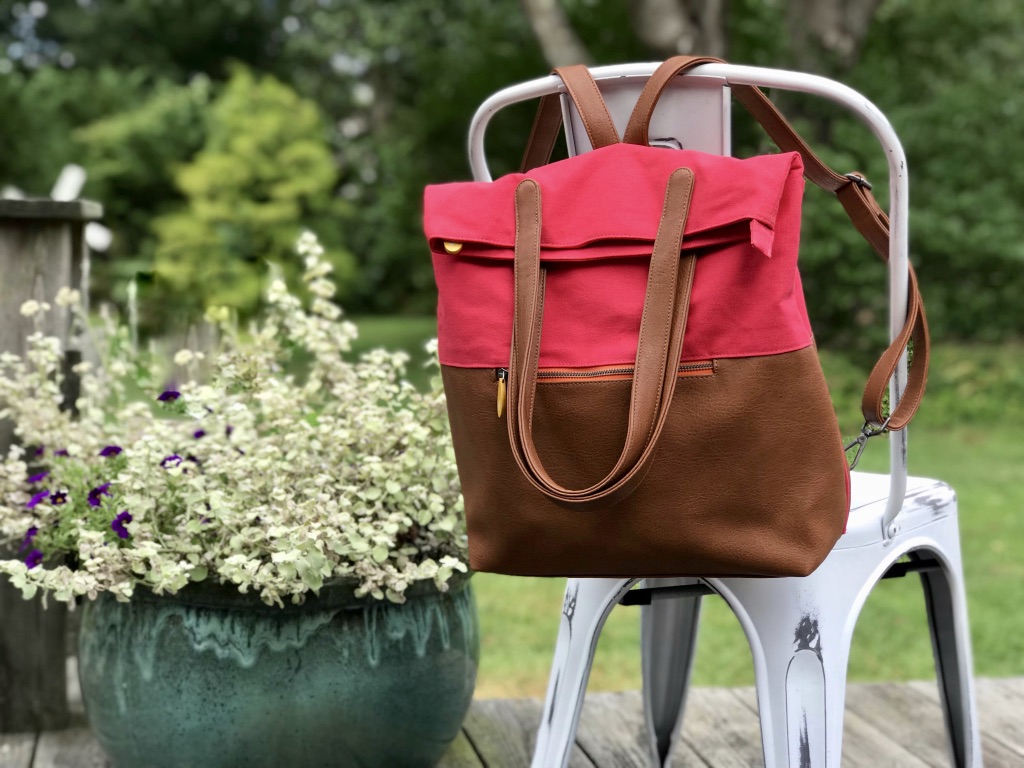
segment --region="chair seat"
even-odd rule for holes
[[[836,544],[834,549],[846,549],[879,544],[884,540],[881,522],[890,489],[890,479],[888,474],[853,472],[851,476],[851,508],[846,531]],[[899,536],[905,534],[956,512],[956,493],[950,486],[938,480],[920,477],[908,476],[904,505],[898,519]]]

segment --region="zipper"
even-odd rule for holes
[[[503,416],[506,402],[507,383],[509,373],[507,369],[503,368],[495,368],[495,375],[497,382],[497,415],[499,419]]]
[[[538,372],[538,383],[560,383],[593,379],[626,380],[633,378],[634,366],[601,366],[592,368],[562,369],[545,369]],[[715,371],[715,364],[714,360],[680,364],[677,375],[681,377],[714,375]],[[503,417],[507,396],[508,369],[504,368],[495,368],[495,378],[497,385],[497,414],[499,418]]]

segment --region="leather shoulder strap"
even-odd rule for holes
[[[862,412],[868,424],[895,430],[902,429],[911,419],[922,399],[928,374],[930,340],[924,307],[912,266],[909,280],[907,318],[903,328],[875,365],[869,377],[862,401]],[[731,89],[736,98],[761,125],[780,149],[799,153],[803,161],[805,176],[819,187],[836,194],[855,227],[883,260],[887,260],[890,238],[888,217],[871,194],[867,185],[858,174],[839,175],[819,158],[760,89],[750,85],[732,85]],[[678,56],[665,61],[652,75],[637,101],[623,136],[623,142],[647,145],[650,120],[659,98],[674,77],[705,63],[722,63],[721,59],[708,57]],[[914,360],[903,397],[886,421],[882,414],[884,394],[901,355],[913,339]]]
[[[561,78],[581,117],[591,143],[594,149],[619,142],[619,136],[603,98],[587,67],[583,64],[554,68],[553,73]],[[548,163],[562,126],[562,113],[559,93],[542,96],[519,171],[525,172]]]

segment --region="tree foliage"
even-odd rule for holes
[[[175,172],[202,148],[207,134],[207,114],[214,96],[214,85],[206,76],[197,76],[184,86],[165,79],[153,82],[133,105],[89,123],[72,134],[80,154],[78,159],[89,171],[88,194],[104,202],[107,220],[116,223],[114,252],[110,258],[96,259],[95,272],[98,284],[112,287],[115,297],[121,298],[119,289],[140,274],[151,273],[155,241],[153,226],[157,217],[182,208],[186,198],[175,182]]]
[[[601,63],[658,59],[674,52],[725,52],[732,61],[816,71],[851,83],[888,114],[903,141],[911,170],[912,243],[934,331],[951,337],[993,339],[1021,334],[1024,318],[1014,299],[1022,292],[1024,161],[1018,148],[1024,125],[1024,91],[1009,84],[1024,81],[1024,6],[1014,0],[994,0],[972,5],[943,0],[458,0],[442,4],[421,0],[237,0],[217,4],[188,0],[58,0],[30,3],[0,0],[0,137],[9,151],[0,154],[0,180],[44,193],[63,162],[82,161],[91,175],[88,193],[103,200],[118,238],[109,262],[127,273],[156,269],[179,301],[192,296],[232,298],[256,246],[274,249],[277,235],[261,240],[250,233],[259,221],[278,231],[278,213],[299,208],[308,222],[319,222],[327,241],[352,253],[358,268],[343,288],[343,303],[360,311],[425,312],[434,309],[434,286],[419,226],[421,189],[428,183],[468,177],[464,142],[470,118],[483,98],[507,84],[539,75],[568,56]],[[807,192],[802,269],[819,340],[851,349],[877,346],[884,334],[884,270],[828,195]],[[212,130],[216,121],[253,140],[274,121],[267,112],[251,126],[242,106],[231,120],[214,108],[229,85],[232,60],[249,68],[254,85],[270,75],[322,109],[327,149],[299,159],[305,179],[260,149],[257,160]],[[873,137],[834,110],[786,93],[778,102],[812,144],[839,170],[864,170],[875,182],[885,179],[885,161]],[[500,113],[488,131],[488,153],[494,174],[514,170],[529,128],[530,107]],[[296,190],[287,206],[263,192],[243,204],[243,191],[274,162]],[[772,151],[758,128],[739,119],[733,133],[737,153]],[[175,249],[214,238],[217,258],[174,256]],[[186,281],[181,275],[198,264],[220,267]],[[281,99],[265,109],[287,108]]]
[[[334,231],[329,221],[344,208],[332,195],[337,173],[326,141],[322,117],[316,104],[269,75],[258,76],[239,66],[208,110],[205,142],[189,163],[176,169],[174,181],[186,200],[185,207],[158,216],[152,224],[158,241],[154,257],[158,293],[167,293],[197,310],[214,305],[235,307],[248,315],[258,306],[267,260],[285,266],[297,236],[306,228]],[[331,258],[340,278],[352,274],[349,257],[335,245]]]

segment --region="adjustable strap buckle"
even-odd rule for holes
[[[844,174],[844,177],[869,191],[871,191],[873,187],[871,183],[861,174],[854,172]]]
[[[883,434],[887,431],[887,426],[891,417],[886,418],[882,424],[877,426],[873,425],[869,422],[865,422],[861,429],[861,433],[853,440],[844,446],[844,453],[849,453],[850,450],[856,448],[856,452],[854,455],[849,467],[851,471],[855,469],[863,453],[868,440],[873,437]]]

